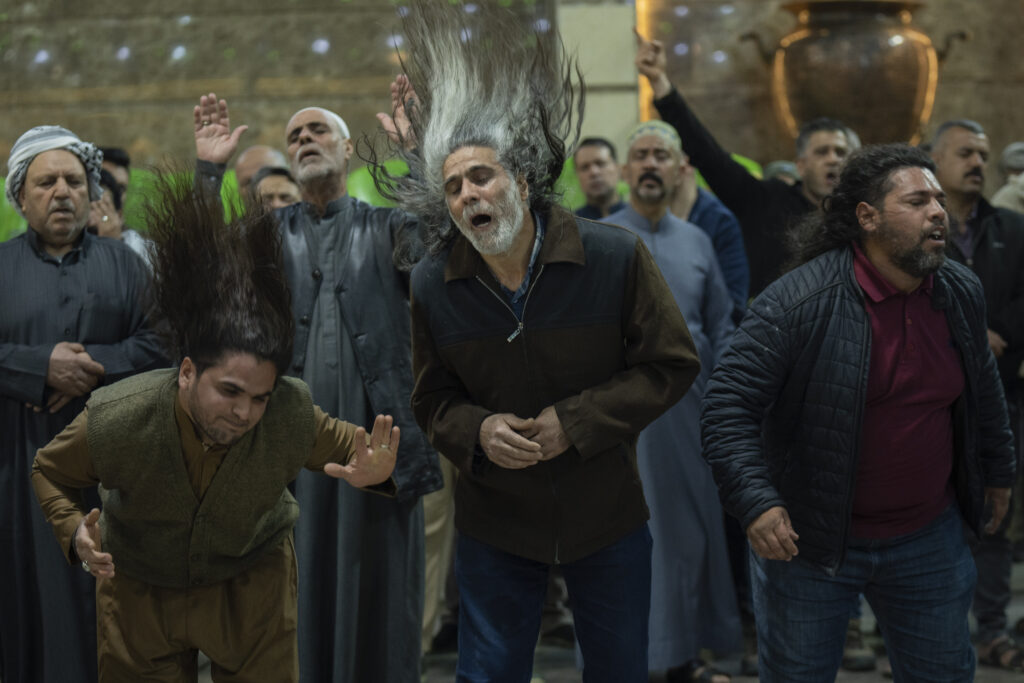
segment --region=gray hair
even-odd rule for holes
[[[420,219],[424,229],[423,240],[432,254],[441,251],[457,233],[446,205],[442,169],[445,160],[457,149],[468,146],[490,147],[511,177],[526,179],[531,209],[543,213],[555,203],[554,182],[561,173],[567,151],[578,138],[585,92],[578,65],[567,58],[558,34],[546,36],[527,32],[513,14],[491,2],[481,2],[475,12],[465,12],[463,7],[436,0],[412,0],[403,21],[407,51],[401,63],[415,93],[402,93],[411,125],[410,141],[402,139],[395,143],[380,135],[373,142],[364,137],[365,159],[380,193]],[[382,159],[396,153],[411,169],[408,176],[394,176],[385,169]]]

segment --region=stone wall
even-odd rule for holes
[[[283,145],[283,125],[294,110],[314,103],[340,111],[354,131],[373,131],[373,114],[387,105],[387,86],[396,69],[397,0],[179,0],[173,3],[142,0],[136,2],[33,0],[0,8],[0,157],[5,158],[14,139],[27,128],[42,123],[60,123],[97,143],[125,146],[141,164],[191,158],[191,108],[201,93],[213,91],[229,100],[233,122],[250,124],[243,144]],[[670,45],[672,77],[726,147],[761,161],[792,156],[792,144],[776,121],[770,99],[767,70],[755,46],[737,37],[755,29],[771,44],[796,24],[777,0],[636,0],[635,6],[655,36]],[[975,118],[988,128],[995,153],[1012,139],[1024,139],[1024,58],[1018,38],[1024,34],[1022,0],[925,0],[913,23],[939,44],[948,33],[965,27],[973,39],[954,46],[941,70],[932,123],[963,116]],[[633,3],[592,0],[561,0],[562,14],[609,11],[615,19],[588,30],[590,50],[621,49],[621,61],[629,65],[631,22],[623,20],[622,8]],[[607,123],[622,117],[620,130],[638,117],[637,102],[620,74],[596,90],[594,114]],[[555,0],[499,0],[531,22],[557,22]]]

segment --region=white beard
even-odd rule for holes
[[[503,254],[509,251],[523,228],[525,212],[524,204],[518,196],[518,189],[515,183],[510,183],[504,195],[492,205],[485,201],[465,208],[461,217],[452,216],[457,228],[480,254],[487,255]],[[482,213],[488,213],[492,219],[492,226],[485,232],[475,231],[469,218],[471,214]]]

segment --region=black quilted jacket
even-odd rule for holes
[[[851,249],[841,248],[822,255],[776,280],[753,302],[709,382],[703,403],[702,430],[704,453],[712,469],[724,507],[746,527],[771,506],[785,506],[799,536],[799,558],[835,574],[843,560],[849,526],[870,355],[871,327],[853,271]],[[945,313],[965,368],[966,388],[954,407],[955,456],[953,478],[960,509],[973,532],[981,532],[984,486],[1011,487],[1015,463],[1001,384],[987,341],[983,295],[979,281],[967,268],[948,259],[936,274],[931,304]]]

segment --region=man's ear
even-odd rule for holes
[[[880,213],[878,209],[866,202],[860,202],[855,209],[855,213],[858,219],[860,225],[864,231],[869,233],[873,232],[877,229],[880,222]]]
[[[197,378],[197,369],[191,358],[186,356],[182,361],[179,368],[178,382],[179,390],[189,390]]]
[[[527,202],[529,197],[529,187],[526,179],[524,175],[519,175],[516,180],[517,187],[519,191],[520,197],[522,201]]]

